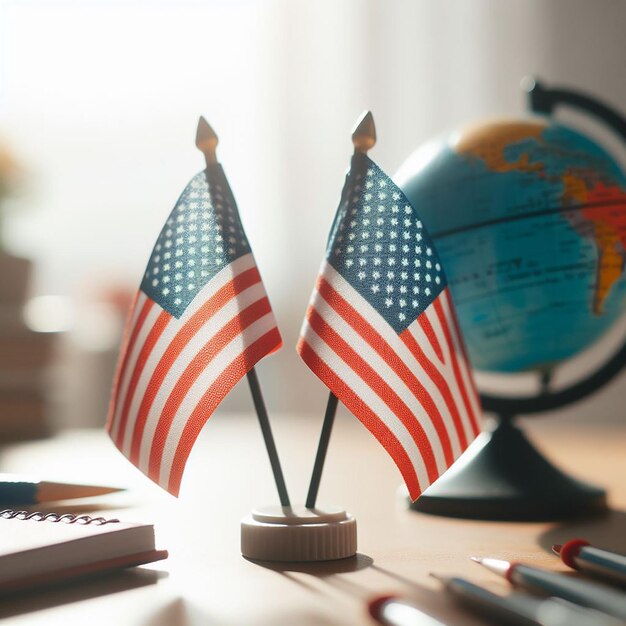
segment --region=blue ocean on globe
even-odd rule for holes
[[[586,348],[602,336],[623,313],[626,305],[624,271],[626,255],[626,177],[608,151],[582,134],[564,126],[540,121],[491,122],[422,146],[406,161],[394,178],[418,212],[434,240],[448,279],[472,364],[479,370],[496,372],[547,371]]]

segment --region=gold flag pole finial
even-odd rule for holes
[[[371,111],[365,111],[358,120],[354,128],[352,135],[352,141],[355,149],[355,153],[359,152],[365,154],[376,144],[376,131],[373,116]]]
[[[196,147],[204,154],[207,166],[213,165],[217,163],[216,149],[219,141],[217,134],[203,116],[201,116],[198,123],[196,137]]]

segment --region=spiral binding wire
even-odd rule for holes
[[[32,520],[40,522],[45,521],[49,521],[55,523],[76,524],[87,525],[92,524],[99,525],[103,525],[111,523],[119,523],[119,519],[106,519],[102,517],[91,517],[87,515],[59,514],[55,513],[31,512],[22,510],[18,511],[10,509],[0,510],[0,518],[7,519]]]

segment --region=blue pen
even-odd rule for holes
[[[89,485],[81,485],[43,481],[10,474],[0,474],[0,508],[9,505],[27,505],[53,501],[90,497],[103,495],[123,490],[118,488]]]

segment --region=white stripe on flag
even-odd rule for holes
[[[430,483],[425,463],[419,450],[413,438],[404,425],[379,397],[344,360],[337,355],[332,349],[314,330],[309,324],[305,323],[302,335],[313,350],[344,383],[375,413],[378,418],[393,434],[407,454],[415,470],[422,491]]]
[[[192,301],[180,319],[172,318],[155,344],[149,355],[131,401],[124,433],[123,446],[124,455],[128,455],[129,448],[136,415],[148,382],[153,371],[149,364],[153,364],[159,360],[182,325],[197,312],[200,307],[218,291],[239,274],[255,266],[253,255],[248,254],[241,257],[223,269],[210,281],[203,288]],[[147,336],[159,315],[164,310],[154,303],[153,307],[145,321],[126,369],[124,380],[125,391],[124,398],[118,398],[116,410],[116,419],[120,421],[120,416],[129,384],[137,364],[137,360]],[[115,431],[119,433],[119,422]]]
[[[439,410],[451,440],[452,448],[455,459],[460,453],[460,446],[452,417],[441,392],[435,383],[426,372],[394,330],[366,300],[352,288],[350,284],[330,265],[326,264],[324,268],[324,276],[331,286],[347,300],[371,326],[375,328],[385,341],[393,350],[410,371],[412,371],[428,393]],[[442,372],[437,358],[433,363],[447,380],[448,376],[446,372]]]
[[[451,346],[450,348],[444,334],[434,306],[429,306],[425,312],[442,351],[444,362],[443,364],[434,352],[429,360],[435,365],[445,379],[460,417],[462,427],[468,442],[473,440],[474,436],[472,430],[470,418],[465,407],[461,393],[457,383],[452,364]],[[409,330],[417,343],[423,348],[430,343],[425,333],[421,327],[418,320],[410,325]],[[457,354],[457,359],[462,355]]]
[[[270,312],[246,328],[231,341],[208,365],[192,386],[180,406],[175,416],[167,436],[160,467],[159,484],[167,489],[176,449],[189,416],[195,408],[198,402],[210,386],[227,367],[233,361],[243,353],[244,349],[276,326],[274,315]],[[141,466],[142,471],[147,472],[149,467]]]
[[[192,341],[185,346],[165,376],[155,396],[147,418],[141,442],[139,466],[142,471],[147,471],[154,433],[158,425],[162,411],[177,382],[196,356],[212,338],[219,334],[224,325],[234,318],[243,309],[255,302],[266,297],[265,289],[262,283],[258,282],[242,292],[236,297],[230,300],[199,328]],[[144,371],[147,371],[145,387],[147,387],[152,376],[165,350],[158,351],[155,349],[151,355]],[[124,453],[129,456],[131,447],[131,437],[124,445]],[[133,413],[133,424],[137,414]]]
[[[448,324],[455,347],[460,367],[465,388],[470,401],[470,404],[477,422],[481,419],[481,410],[472,380],[471,366],[466,360],[462,346],[462,339],[458,334],[452,310],[453,304],[449,292],[446,292],[446,296],[442,303],[444,311],[448,320]],[[472,437],[467,440],[471,440],[475,435],[472,427]]]
[[[441,441],[428,414],[416,397],[399,377],[391,366],[365,341],[358,334],[321,296],[316,301],[315,308],[328,325],[332,327],[351,348],[364,359],[404,403],[413,414],[414,418],[422,426],[431,445],[439,473],[443,473],[447,468]],[[452,443],[453,452],[457,457],[460,452],[460,445],[458,441],[452,420],[450,418],[444,422]],[[357,293],[349,294],[344,286],[343,297],[347,299],[357,310],[361,310],[361,303],[355,300],[362,297]],[[381,316],[375,328],[379,331],[379,326],[387,323]],[[438,407],[443,417],[447,410],[445,406]],[[402,343],[397,336],[393,344]],[[411,366],[410,371],[415,372],[416,368]],[[368,385],[364,380],[363,385]],[[393,345],[392,350],[397,346]]]
[[[114,441],[119,434],[119,430],[121,426],[121,416],[128,392],[130,383],[135,365],[147,337],[161,311],[161,308],[152,303],[150,310],[144,320],[133,347],[132,352],[128,355],[124,355],[127,360],[123,378],[120,382],[120,392],[117,396],[114,417],[112,435]],[[146,295],[142,292],[140,296],[142,303],[141,308],[148,299]],[[134,324],[129,335],[136,329]],[[137,310],[141,311],[138,305]]]

